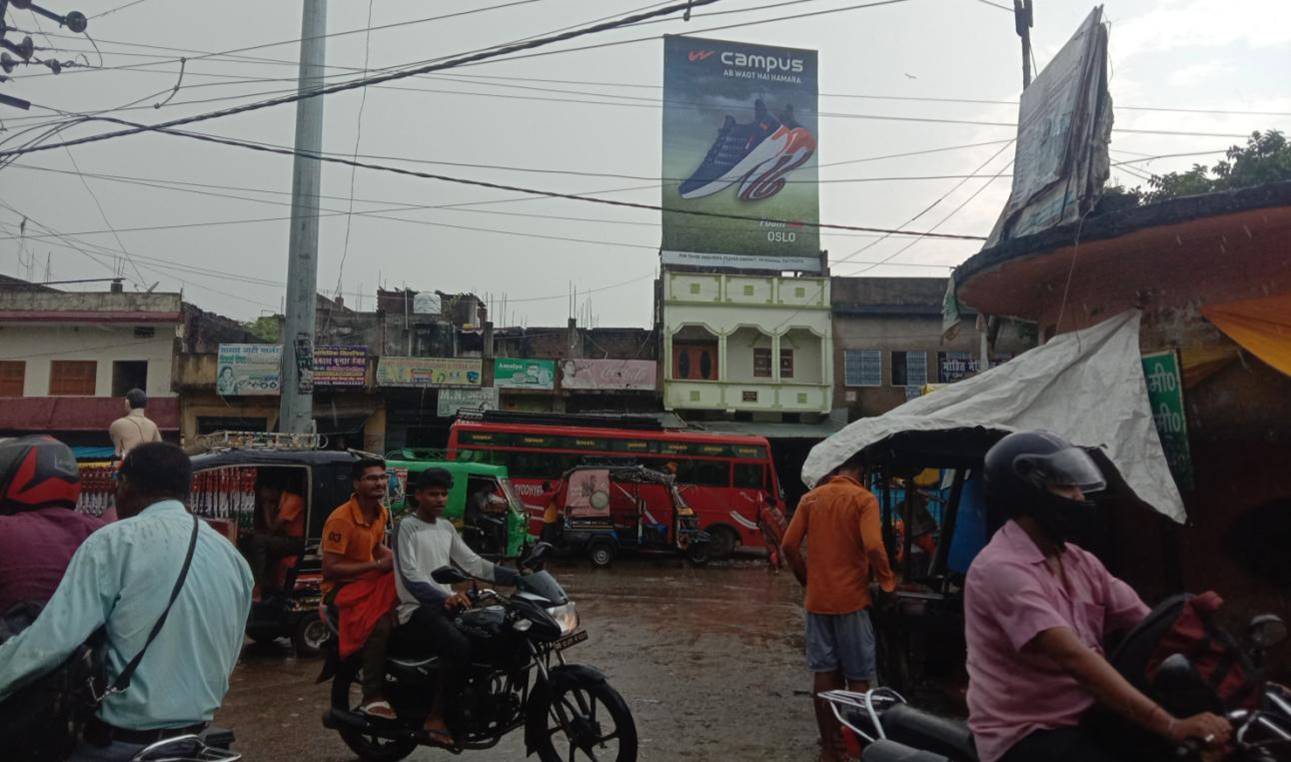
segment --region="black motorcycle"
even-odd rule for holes
[[[1177,653],[1164,659],[1150,682],[1144,678],[1146,660],[1158,638],[1173,619],[1185,596],[1179,596],[1158,606],[1139,627],[1129,633],[1110,658],[1113,665],[1134,684],[1179,717],[1210,710],[1224,714],[1233,726],[1233,739],[1227,759],[1236,762],[1291,762],[1291,690],[1270,681],[1260,684],[1258,709],[1228,708],[1217,702],[1213,688],[1199,675],[1186,655]],[[836,718],[863,749],[862,762],[979,762],[971,733],[965,722],[935,715],[910,706],[899,693],[889,688],[876,688],[864,693],[836,690],[818,694],[829,703]],[[1277,616],[1259,615],[1250,623],[1247,652],[1239,656],[1254,669],[1261,668],[1265,650],[1286,638],[1286,626]],[[1198,750],[1192,746],[1173,749],[1142,731],[1127,726],[1115,736],[1139,759],[1194,759]]]
[[[504,596],[471,583],[471,608],[460,613],[454,622],[471,640],[473,660],[463,692],[454,699],[459,719],[454,747],[435,743],[422,727],[431,710],[439,671],[439,658],[394,641],[387,661],[385,694],[398,716],[394,721],[374,718],[359,712],[361,660],[358,654],[337,665],[332,683],[331,705],[323,717],[323,726],[338,731],[345,743],[363,760],[386,762],[401,760],[421,745],[445,748],[454,753],[492,748],[509,732],[524,727],[527,754],[537,753],[542,762],[559,762],[581,758],[596,761],[634,762],[637,757],[637,734],[632,714],[622,697],[595,668],[567,663],[562,652],[589,637],[580,627],[574,604],[551,574],[541,569],[542,559],[551,546],[539,543],[524,560],[514,595]],[[459,571],[445,566],[431,575],[440,584],[453,584],[471,579]]]

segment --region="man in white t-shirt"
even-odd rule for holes
[[[467,546],[449,520],[441,518],[453,483],[451,474],[444,469],[432,468],[419,473],[409,488],[408,502],[416,511],[401,520],[396,530],[395,552],[396,584],[399,597],[398,617],[400,624],[399,637],[408,641],[422,643],[441,657],[442,671],[431,712],[425,723],[425,731],[439,744],[451,745],[453,738],[445,717],[445,706],[460,693],[470,662],[470,642],[452,621],[453,614],[470,605],[467,596],[433,580],[431,574],[441,567],[454,565],[474,577],[513,585],[518,572],[484,560]]]

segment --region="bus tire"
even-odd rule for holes
[[[588,556],[594,566],[603,568],[611,565],[617,553],[614,543],[608,540],[601,539],[590,542],[587,549]]]
[[[740,544],[739,534],[729,526],[720,525],[706,529],[711,537],[710,550],[711,557],[718,560],[728,558]]]

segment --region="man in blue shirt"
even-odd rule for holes
[[[64,577],[35,624],[0,646],[0,699],[58,666],[95,631],[105,626],[107,638],[107,676],[110,683],[141,650],[155,622],[161,617],[182,567],[194,524],[184,505],[191,483],[191,461],[179,448],[167,443],[146,443],[133,448],[121,464],[116,499],[119,520],[90,535],[73,556]],[[72,759],[80,762],[128,760],[143,747],[158,740],[198,730],[212,718],[227,692],[229,677],[241,649],[253,583],[248,564],[224,537],[201,521],[190,570],[159,634],[147,649],[127,690],[107,697]]]

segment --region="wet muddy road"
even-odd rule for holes
[[[816,757],[815,727],[810,700],[802,691],[810,685],[803,655],[801,592],[789,572],[769,572],[763,561],[743,560],[697,569],[678,562],[620,561],[610,570],[591,570],[585,563],[548,566],[576,602],[590,639],[567,652],[568,660],[600,668],[624,697],[635,715],[643,760],[808,760]],[[336,733],[323,729],[319,720],[327,702],[327,685],[313,684],[322,662],[296,660],[284,640],[281,646],[248,645],[232,678],[232,688],[216,721],[235,730],[240,751],[251,761],[305,759],[320,762],[341,762],[355,759]],[[493,750],[465,753],[462,760],[524,760],[522,731],[515,731]],[[408,759],[435,760],[454,758],[442,750],[420,749]]]

